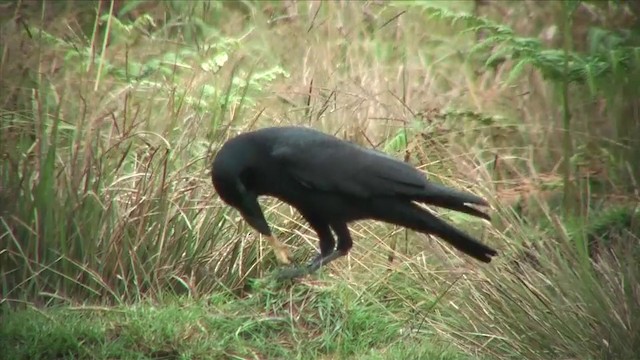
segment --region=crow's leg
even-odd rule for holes
[[[306,275],[318,269],[334,252],[336,242],[334,238],[328,223],[317,219],[311,216],[307,216],[306,219],[319,238],[320,253],[306,266],[302,266],[291,268],[281,270],[277,276],[280,280],[289,279]]]
[[[331,225],[331,226],[335,233],[338,239],[337,250],[342,252],[346,255],[351,249],[353,245],[353,242],[351,237],[350,232],[346,223],[336,223]]]
[[[320,267],[324,266],[337,259],[346,255],[348,253],[341,250],[334,250],[330,255],[314,259],[309,265],[307,269],[309,273],[317,271]]]
[[[320,252],[310,263],[308,267],[310,269],[315,267],[315,269],[319,268],[322,264],[322,259],[327,257],[331,255],[334,251],[336,242],[332,233],[331,234],[331,229],[327,223],[315,220],[308,220],[310,225],[317,234],[319,238],[319,244]]]
[[[328,254],[321,253],[319,257],[316,257],[309,266],[309,272],[313,272],[335,260],[341,257],[346,256],[352,247],[353,243],[346,223],[338,223],[336,224],[332,224],[331,227],[337,235],[338,242],[337,249]]]

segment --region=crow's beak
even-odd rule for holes
[[[280,263],[285,264],[291,264],[291,255],[287,247],[276,238],[272,235],[269,227],[261,212],[259,216],[248,215],[242,212],[243,217],[248,224],[259,232],[266,237],[270,245],[273,249],[277,259]]]
[[[236,184],[237,190],[240,195],[240,201],[236,207],[239,211],[246,222],[253,228],[265,236],[271,236],[271,231],[258,202],[257,197],[254,193],[246,189],[243,183],[237,180]]]
[[[263,213],[260,208],[256,198],[245,198],[244,205],[240,212],[245,221],[253,228],[266,237],[270,245],[274,250],[276,256],[279,261],[284,264],[291,264],[291,256],[286,246],[273,236]]]
[[[271,236],[271,231],[261,211],[256,214],[250,211],[241,211],[242,216],[249,225],[260,233],[266,236]]]

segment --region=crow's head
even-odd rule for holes
[[[253,169],[258,165],[259,157],[253,143],[244,137],[240,136],[229,141],[220,149],[215,158],[212,165],[212,183],[217,193],[224,202],[238,210],[248,224],[262,234],[266,236],[271,236],[271,231],[257,200],[257,195],[253,190],[250,185]]]

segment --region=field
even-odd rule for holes
[[[0,3],[0,346],[6,359],[314,359],[634,359],[640,351],[640,77],[640,9],[635,2],[603,1],[479,1],[161,1],[20,1]],[[484,196],[491,202],[491,224],[454,212],[433,209],[442,217],[500,251],[489,265],[469,259],[435,238],[371,220],[350,224],[355,244],[350,254],[309,277],[283,282],[272,277],[280,267],[269,244],[217,197],[210,180],[210,163],[224,140],[251,129],[292,124],[309,126],[365,146],[381,150],[417,166],[429,179]],[[273,199],[260,199],[276,236],[289,247],[297,263],[304,263],[316,255],[318,238],[295,210]]]

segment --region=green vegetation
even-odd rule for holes
[[[201,1],[5,2],[0,7],[0,266],[0,346],[10,358],[154,358],[561,359],[633,359],[640,350],[640,222],[638,183],[640,176],[640,10],[634,2],[568,1],[550,2],[349,2]],[[278,267],[271,249],[216,197],[209,180],[209,164],[219,144],[241,131],[276,124],[305,124],[393,154],[421,167],[431,178],[479,193],[493,202],[492,225],[457,214],[439,213],[500,250],[500,257],[486,267],[463,257],[432,239],[378,222],[352,224],[355,246],[352,254],[310,277],[290,283],[277,283],[271,276]],[[318,242],[296,212],[272,199],[263,199],[277,237],[291,247],[297,262],[312,258]]]
[[[241,300],[229,294],[216,294],[200,302],[164,299],[161,306],[145,302],[131,307],[81,307],[48,309],[45,313],[34,310],[22,311],[9,318],[1,331],[4,344],[0,344],[17,358],[137,358],[141,356],[156,358],[292,358],[307,359],[330,355],[340,357],[359,355],[366,356],[389,353],[392,358],[423,356],[455,359],[460,357],[447,354],[446,349],[437,350],[435,346],[407,346],[419,338],[406,323],[390,312],[380,303],[361,297],[349,288],[337,288],[316,285],[274,289]]]

